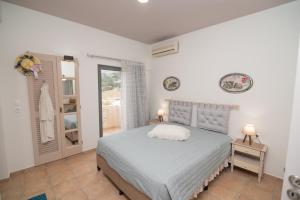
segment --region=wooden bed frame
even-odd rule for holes
[[[123,193],[132,200],[151,200],[150,198],[143,193],[138,190],[133,186],[122,178],[117,172],[108,165],[106,161],[102,156],[98,155],[97,156],[97,168],[99,172],[102,169],[105,175],[115,184],[119,191],[119,194],[122,195]]]
[[[97,155],[97,169],[99,172],[102,168],[104,174],[111,180],[118,189],[120,195],[124,194],[132,200],[151,200],[150,198],[140,191],[136,189],[136,188],[121,177],[115,170],[111,168],[103,157],[99,155]],[[204,190],[208,190],[208,186],[206,186],[205,185]]]

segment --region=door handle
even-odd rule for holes
[[[289,181],[293,187],[298,188],[296,189],[300,189],[300,178],[294,175],[290,175],[288,179],[289,179]]]
[[[300,194],[294,189],[288,189],[287,192],[288,197],[292,200],[300,200]]]

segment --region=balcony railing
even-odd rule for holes
[[[103,100],[102,109],[103,128],[105,134],[105,129],[113,129],[120,128],[121,126],[121,111],[120,100],[118,99],[109,100],[105,99],[107,100]]]

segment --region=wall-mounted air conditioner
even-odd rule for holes
[[[173,42],[161,44],[152,48],[152,56],[155,57],[159,57],[168,55],[178,53],[179,51],[179,42],[177,41],[173,41]]]

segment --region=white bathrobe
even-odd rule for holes
[[[41,88],[41,92],[39,104],[39,111],[40,123],[40,127],[41,143],[46,143],[55,139],[54,130],[54,111],[51,99],[49,93],[48,84],[46,83],[44,83]]]

